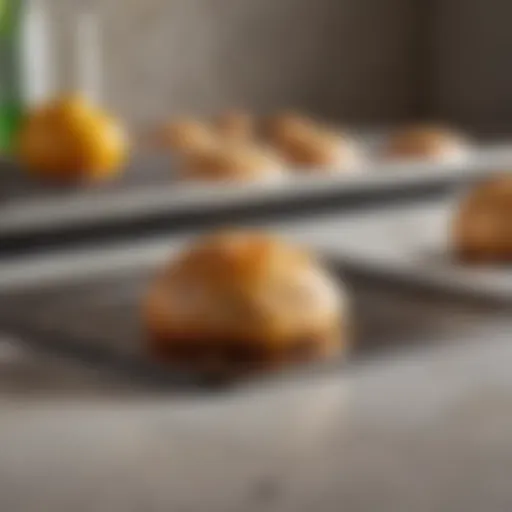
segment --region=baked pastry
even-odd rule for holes
[[[468,145],[464,137],[457,133],[445,128],[436,126],[427,125],[409,127],[399,131],[392,136],[385,150],[385,156],[389,158],[432,160],[439,161],[457,161],[462,160],[468,155]]]
[[[460,260],[469,262],[508,263],[512,262],[512,173],[497,176],[477,185],[462,202],[455,216],[453,231],[453,243],[456,254]]]
[[[215,121],[215,126],[220,136],[229,140],[240,141],[249,140],[252,138],[254,131],[254,120],[249,113],[241,110],[230,110],[220,115]]]
[[[219,144],[208,149],[188,154],[184,159],[182,165],[182,174],[184,179],[191,180],[222,181],[249,182],[274,182],[284,177],[284,169],[280,160],[271,152],[250,144],[234,144]]]
[[[299,170],[310,172],[340,172],[356,169],[362,162],[361,153],[355,141],[346,135],[320,129],[296,131],[295,136],[289,136],[277,144],[281,155],[291,165]]]
[[[298,113],[292,112],[283,112],[272,117],[265,122],[264,131],[264,137],[269,143],[278,147],[290,140],[301,136],[305,133],[309,133],[318,128],[316,123],[312,120]]]
[[[144,316],[150,351],[161,360],[199,370],[210,370],[228,373],[328,358],[343,351],[347,343],[347,310],[344,295],[334,280],[312,256],[297,248],[262,233],[234,231],[215,234],[197,243],[167,265],[153,283],[144,303]]]
[[[170,149],[179,153],[185,153],[203,150],[212,146],[216,143],[216,136],[213,130],[206,124],[194,119],[183,118],[168,123],[161,126],[157,132],[155,137],[157,144],[165,148]]]

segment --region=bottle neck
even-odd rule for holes
[[[52,51],[50,37],[50,16],[46,0],[24,0],[23,11],[20,23],[19,45],[20,57],[21,92],[24,106],[29,109],[47,100],[52,95],[54,74],[53,70]]]

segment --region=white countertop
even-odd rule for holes
[[[3,394],[0,423],[0,509],[5,512],[58,511],[185,511],[208,510],[213,512],[274,510],[282,512],[338,511],[425,512],[439,511],[488,512],[512,510],[512,371],[512,346],[510,336],[512,323],[494,324],[492,329],[481,327],[461,343],[416,351],[365,363],[358,367],[232,391],[185,397],[155,396],[143,392],[125,393],[131,383],[112,386],[107,377],[94,369],[68,370],[70,393]],[[46,361],[49,375],[72,363]],[[76,395],[80,388],[90,392]]]
[[[182,512],[207,510],[211,512],[340,512],[504,512],[512,510],[512,342],[512,320],[489,305],[464,304],[447,297],[424,295],[360,281],[353,289],[354,304],[369,331],[358,340],[389,344],[389,350],[327,371],[246,385],[235,389],[204,392],[144,385],[133,376],[79,358],[80,351],[67,360],[42,340],[0,338],[0,512]],[[7,288],[1,296],[3,313],[35,328],[38,315],[51,322],[53,331],[68,336],[79,330],[86,347],[115,338],[115,345],[125,349],[130,342],[131,289],[137,285],[137,271],[126,282],[122,272],[147,265],[172,249],[172,241],[162,240],[154,245],[143,242],[127,251],[122,247],[55,259],[52,255],[29,262],[18,261],[2,268],[2,276],[22,283],[34,280],[33,272],[55,285],[31,296],[28,288]],[[60,275],[86,273],[91,283],[63,289],[54,281],[55,267]],[[319,244],[342,237],[335,224],[325,224],[311,240]],[[120,278],[103,282],[103,267],[119,269]]]

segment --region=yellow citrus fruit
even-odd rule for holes
[[[26,120],[20,132],[18,148],[19,158],[33,175],[52,180],[71,182],[84,180],[88,181],[103,180],[118,174],[128,156],[128,145],[127,138],[122,126],[114,119],[80,96],[69,96],[60,98],[31,113]]]

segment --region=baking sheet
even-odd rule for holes
[[[191,377],[158,365],[146,356],[144,348],[144,335],[139,319],[140,302],[155,271],[173,254],[189,242],[191,237],[172,237],[149,240],[108,248],[101,248],[50,255],[43,258],[33,257],[4,266],[0,273],[0,326],[23,336],[32,343],[54,350],[61,351],[95,365],[107,366],[113,370],[150,380],[191,383]],[[267,227],[305,245],[331,253],[326,257],[336,277],[345,283],[352,297],[355,322],[355,341],[352,352],[344,364],[354,363],[393,349],[418,346],[446,338],[449,332],[460,333],[474,325],[476,319],[484,318],[491,309],[478,305],[457,306],[449,297],[423,297],[418,293],[377,284],[346,272],[338,259],[333,257],[333,245],[328,250],[329,242],[344,240],[342,231],[338,237],[332,237],[335,218],[319,224],[327,227],[324,231],[312,230],[318,219],[305,223],[273,224]]]
[[[33,182],[18,169],[4,162],[0,171],[0,237],[30,236],[31,234],[59,232],[132,221],[132,219],[162,217],[171,220],[175,217],[189,214],[209,216],[213,212],[240,207],[261,207],[299,201],[305,198],[319,198],[336,195],[340,200],[362,194],[377,194],[392,190],[399,191],[436,184],[463,182],[501,168],[512,160],[512,149],[508,144],[498,143],[478,147],[468,161],[460,163],[433,164],[412,162],[376,163],[370,158],[361,171],[321,176],[317,175],[305,176],[291,175],[281,183],[269,185],[253,184],[187,184],[178,182],[170,161],[162,155],[152,154],[138,155],[120,179],[111,183],[85,187],[57,188]]]
[[[435,288],[444,292],[460,294],[469,297],[491,300],[504,305],[512,305],[512,267],[504,265],[475,265],[460,263],[454,256],[451,244],[450,226],[460,198],[460,193],[450,198],[376,210],[354,217],[332,221],[327,220],[321,228],[322,233],[321,238],[326,239],[330,230],[332,239],[338,242],[327,242],[327,248],[335,254],[335,258],[347,266],[369,274],[384,276],[392,280]]]

